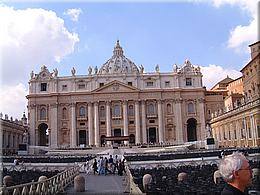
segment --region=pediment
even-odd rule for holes
[[[114,80],[114,81],[111,82],[101,87],[96,89],[93,91],[91,92],[103,93],[124,92],[137,92],[140,90],[137,88],[132,86],[126,85],[126,84],[119,81]]]
[[[52,79],[52,75],[49,71],[45,65],[44,64],[41,68],[41,72],[40,70],[39,74],[35,74],[35,78],[38,79],[43,80],[47,80]]]

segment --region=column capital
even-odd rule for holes
[[[157,101],[157,103],[162,104],[163,102],[164,101],[159,99],[155,101]]]
[[[96,100],[94,103],[94,106],[98,106],[99,104],[98,100],[97,102]]]
[[[111,105],[112,101],[111,100],[107,100],[106,103],[106,105]]]
[[[142,104],[146,104],[147,99],[146,101],[146,99],[142,99],[141,102]]]
[[[175,104],[176,103],[182,103],[183,101],[183,99],[181,98],[177,98],[173,100]]]
[[[76,102],[73,102],[68,105],[71,107],[75,107],[76,106]]]
[[[203,98],[199,98],[198,101],[200,103],[205,103],[205,99]]]
[[[93,102],[91,101],[92,102],[87,102],[88,107],[89,106],[92,106]]]
[[[56,107],[60,104],[57,102],[53,103],[51,103],[50,106],[50,108],[58,108]]]
[[[128,101],[129,100],[122,100],[122,104],[125,105],[127,105]]]

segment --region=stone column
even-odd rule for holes
[[[0,127],[1,128],[0,133],[0,149],[1,147],[0,153],[1,157],[3,153],[1,152],[3,152],[2,148],[5,148],[5,144],[4,137],[3,129]],[[1,177],[0,179],[1,180]],[[1,182],[0,183],[1,185]]]
[[[159,143],[163,143],[164,141],[164,135],[163,137],[164,132],[163,117],[162,107],[162,103],[161,100],[159,100],[157,101],[158,109],[158,123],[159,139]]]
[[[235,122],[235,128],[237,132],[237,146],[241,146],[241,140],[242,136],[241,135],[241,131],[238,123],[240,122],[237,120]]]
[[[110,107],[110,103],[108,100],[106,103],[106,136],[109,137],[111,136],[111,116]],[[107,145],[111,145],[111,141],[107,141]]]
[[[182,102],[182,99],[177,99],[175,102],[174,111],[175,109],[174,113],[176,120],[176,130],[177,144],[182,144],[184,143],[183,138],[183,129],[182,112],[181,106]]]
[[[123,104],[123,117],[124,131],[124,136],[128,136],[128,118],[127,109],[128,111],[127,106],[127,101],[124,101]],[[124,141],[124,144],[129,144],[129,141]]]
[[[143,140],[142,138],[142,143],[146,144],[147,142],[147,137],[146,122],[146,110],[145,101],[142,101],[142,106],[141,104],[142,112],[142,136]]]
[[[136,135],[135,144],[137,144],[141,143],[140,134],[140,120],[139,105],[139,101],[135,101],[135,123]]]
[[[257,144],[257,141],[260,136],[258,133],[256,119],[257,115],[253,115],[252,118],[255,131],[255,139],[256,143],[255,143],[257,147],[258,142]]]
[[[199,116],[200,124],[201,124],[200,127],[201,127],[200,129],[200,133],[197,132],[198,140],[203,141],[206,139],[206,134],[205,119],[205,99],[201,98],[200,100],[199,98],[199,114],[200,118]],[[199,135],[201,136],[198,136]]]
[[[77,104],[73,103],[71,105],[71,129],[70,133],[71,133],[70,143],[70,147],[76,147],[77,143],[76,145],[76,105]]]
[[[93,107],[91,102],[89,102],[88,105],[88,124],[89,140],[89,145],[94,145],[94,138],[93,133],[94,135],[93,126],[93,116],[92,109],[93,111],[92,107]]]
[[[253,144],[253,146],[256,146],[257,142],[256,135],[254,120],[254,116],[252,115],[250,115],[250,123],[251,129],[250,127],[251,133]]]
[[[35,125],[36,121],[36,106],[34,103],[33,105],[29,105],[29,110],[30,108],[29,113],[30,113],[29,124],[29,130],[30,140],[29,144],[32,145],[37,145],[36,142],[36,138],[38,141],[38,137],[36,137],[36,129]]]
[[[100,146],[100,142],[99,127],[99,119],[98,106],[98,102],[95,102],[94,105],[94,125],[95,137],[94,141],[95,139],[95,143],[94,143],[97,147]]]
[[[49,144],[51,148],[57,148],[58,146],[57,142],[58,140],[58,124],[57,120],[58,122],[57,116],[58,118],[58,103],[55,103],[50,106],[51,110],[50,115],[51,113],[50,120],[51,130],[50,134],[51,133],[50,137],[49,141],[50,139],[50,144]]]

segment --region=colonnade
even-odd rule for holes
[[[88,102],[88,132],[89,136],[88,137],[88,141],[89,145],[93,145],[100,146],[100,129],[99,106],[99,102]],[[135,101],[134,103],[135,135],[135,144],[142,143],[147,143],[146,115],[146,101]],[[158,113],[157,111],[158,121],[158,138],[159,142],[164,142],[165,138],[164,137],[164,125],[162,103],[159,99],[157,102],[157,107]],[[77,134],[76,131],[77,127],[76,126],[76,103],[71,104],[71,133],[70,138],[71,136],[70,144],[71,142],[71,147],[76,147]],[[123,136],[129,136],[128,123],[128,101],[122,101],[122,108],[123,130]],[[106,109],[106,137],[112,136],[112,128],[111,123],[112,119],[111,112],[111,101],[107,101],[105,105]],[[129,141],[124,141],[124,144],[129,144]],[[109,140],[106,144],[112,144]],[[141,119],[140,116],[140,109],[141,111]]]

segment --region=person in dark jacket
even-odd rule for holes
[[[98,170],[97,164],[97,160],[95,159],[94,158],[93,166],[92,166],[94,174],[95,176],[95,173],[98,173],[97,169]]]
[[[247,159],[246,158],[242,153],[238,152],[234,152],[233,154],[225,156],[220,162],[219,167],[220,172],[222,176],[227,183],[223,190],[221,194],[224,195],[241,195],[245,194],[245,191],[248,186],[251,185],[252,181],[252,170]]]

